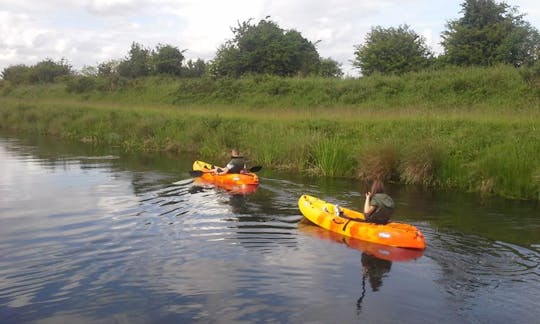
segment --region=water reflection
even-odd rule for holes
[[[377,292],[383,284],[383,278],[389,273],[392,266],[392,261],[380,259],[374,256],[367,253],[363,252],[361,257],[362,271],[362,289],[361,294],[356,304],[357,310],[360,314],[362,307],[362,303],[365,297],[366,291],[366,279],[368,279],[373,292]]]
[[[256,192],[258,188],[258,184],[254,185],[248,184],[227,184],[227,183],[216,185],[213,181],[205,180],[199,177],[195,177],[193,181],[194,185],[205,188],[215,188],[219,190],[223,190],[228,192],[233,195],[247,195],[252,194]]]
[[[344,237],[303,221],[296,202],[303,192],[333,199],[358,211],[363,203],[357,182],[340,179],[328,180],[261,173],[261,184],[257,191],[247,195],[197,185],[187,172],[193,160],[188,157],[182,160],[161,157],[141,158],[98,149],[57,145],[34,146],[8,140],[0,143],[0,248],[0,317],[3,323],[44,321],[100,322],[355,322],[360,318],[363,322],[535,322],[540,315],[536,305],[540,291],[540,254],[538,208],[525,202],[480,204],[473,197],[454,193],[426,193],[407,188],[393,187],[399,211],[395,220],[414,224],[425,234],[428,248],[424,251],[387,247]]]
[[[231,209],[232,213],[237,214],[249,214],[251,213],[246,195],[240,194],[230,194],[229,197],[228,202],[231,207]]]
[[[357,312],[360,314],[362,309],[362,304],[366,295],[366,282],[369,282],[372,292],[378,292],[383,284],[383,279],[387,276],[390,271],[394,261],[408,262],[418,259],[423,256],[423,250],[407,249],[388,246],[372,243],[340,235],[340,234],[329,231],[313,224],[304,217],[298,224],[298,228],[301,233],[322,239],[327,240],[346,245],[348,247],[361,252],[361,266],[362,270],[361,293],[356,303]]]

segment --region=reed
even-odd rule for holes
[[[366,181],[371,181],[376,179],[380,179],[388,181],[397,179],[397,174],[396,167],[398,163],[398,156],[399,152],[397,149],[397,145],[393,142],[385,142],[387,143],[367,144],[358,159],[360,167],[358,171],[358,177]]]
[[[432,184],[435,179],[437,168],[440,163],[440,145],[430,140],[425,140],[408,145],[408,148],[403,152],[400,160],[399,171],[401,181],[407,184],[412,184],[428,186]]]
[[[540,100],[535,91],[531,91],[516,71],[505,67],[497,67],[490,69],[469,68],[415,73],[399,77],[375,77],[358,80],[300,79],[283,79],[267,76],[246,78],[238,80],[163,80],[154,78],[137,81],[133,86],[110,92],[91,91],[81,94],[68,93],[58,84],[14,87],[0,83],[0,129],[54,136],[95,145],[111,145],[127,151],[178,154],[191,154],[197,158],[214,161],[227,161],[230,148],[239,147],[252,165],[260,164],[270,168],[312,173],[332,177],[345,176],[368,180],[379,177],[390,181],[479,192],[515,198],[540,200]]]
[[[311,155],[309,162],[314,172],[321,175],[333,177],[351,175],[354,170],[355,161],[347,148],[340,139],[334,137],[326,138],[328,137],[317,138],[310,149]]]

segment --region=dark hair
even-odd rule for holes
[[[380,180],[374,180],[372,184],[370,192],[371,192],[371,194],[381,193],[385,193],[385,188],[383,182]]]

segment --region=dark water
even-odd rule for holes
[[[336,237],[304,223],[297,207],[297,200],[304,192],[356,209],[362,208],[365,185],[355,181],[305,178],[262,170],[259,190],[249,195],[235,195],[216,189],[195,186],[187,171],[195,157],[185,157],[180,160],[154,156],[125,156],[109,150],[43,140],[15,139],[4,135],[0,140],[0,322],[5,323],[86,323],[210,322],[215,323],[265,322],[276,323],[537,323],[540,316],[540,208],[536,203],[482,198],[475,195],[433,191],[407,187],[390,187],[398,206],[396,220],[413,224],[424,232],[428,248],[421,253],[380,247]]]

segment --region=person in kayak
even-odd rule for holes
[[[229,173],[234,174],[242,173],[246,171],[245,159],[241,156],[240,155],[238,149],[234,148],[233,148],[231,152],[231,159],[228,163],[225,168],[215,168],[211,170],[216,173],[221,175]]]
[[[364,213],[367,222],[371,222],[377,224],[387,224],[394,211],[394,207],[395,207],[393,199],[387,194],[386,194],[384,186],[381,180],[375,180],[372,184],[370,191],[366,193],[366,197],[364,205]]]

